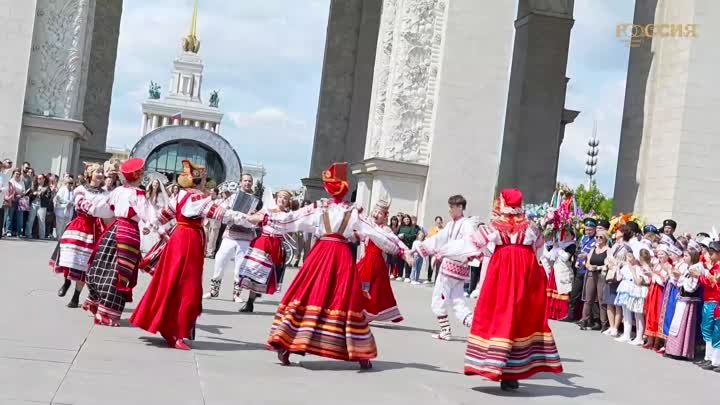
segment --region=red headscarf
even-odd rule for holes
[[[346,195],[349,190],[349,184],[347,180],[347,171],[348,163],[333,163],[327,170],[323,171],[322,176],[323,184],[326,191],[329,195],[337,199],[341,199]]]
[[[144,174],[144,160],[140,158],[132,158],[124,162],[120,167],[120,171],[127,182],[133,182],[141,179]]]

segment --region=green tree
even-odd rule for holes
[[[588,188],[583,185],[578,186],[575,191],[575,197],[578,204],[584,213],[593,213],[602,218],[606,219],[610,219],[612,215],[613,200],[606,197],[600,190],[595,182],[592,182]]]

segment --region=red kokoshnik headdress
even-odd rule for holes
[[[126,182],[134,182],[142,178],[144,174],[144,160],[140,158],[132,158],[124,162],[120,167],[120,171]]]
[[[349,184],[347,180],[347,171],[348,163],[342,162],[344,163],[334,163],[326,170],[322,174],[323,185],[327,193],[334,198],[341,199],[346,195],[349,190]]]

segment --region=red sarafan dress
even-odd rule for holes
[[[152,279],[145,294],[130,319],[130,323],[151,333],[159,332],[165,336],[180,339],[188,338],[201,311],[202,289],[202,276],[204,261],[205,236],[202,224],[205,217],[228,223],[232,222],[244,226],[250,226],[244,219],[246,215],[224,209],[213,203],[211,198],[194,189],[182,190],[173,201],[160,212],[158,220],[162,224],[168,223],[172,218],[176,218],[176,224],[171,236],[160,256]]]
[[[262,228],[261,235],[252,240],[247,253],[239,265],[239,274],[241,287],[261,294],[273,294],[277,291],[285,269],[284,261],[285,261],[284,253],[282,249],[282,243],[284,235],[282,231],[277,230],[270,224],[265,224]],[[270,212],[266,210],[261,212],[266,213]]]
[[[542,245],[540,232],[531,222],[521,217],[503,216],[482,227],[468,238],[449,242],[436,253],[440,256],[462,262],[470,258],[480,256],[487,245],[492,242],[496,246],[490,261],[474,314],[465,357],[464,371],[466,375],[479,375],[494,381],[526,379],[539,372],[561,373],[563,369],[553,336],[545,316],[547,276],[537,260],[536,252]]]
[[[403,318],[398,308],[392,289],[389,277],[389,271],[388,266],[383,255],[383,250],[369,238],[365,245],[365,256],[357,263],[357,267],[362,289],[366,293],[364,306],[366,318],[369,322],[376,321],[401,322]],[[395,237],[389,227],[383,227],[383,229],[390,238]],[[398,238],[397,242],[402,243]],[[403,249],[407,249],[403,244]]]
[[[368,238],[386,251],[397,254],[403,250],[397,238],[392,238],[363,216],[359,214],[359,210],[352,205],[340,200],[321,201],[297,211],[285,214],[273,214],[268,221],[275,229],[287,232],[303,231],[318,232],[319,238],[278,306],[267,344],[269,349],[303,355],[307,353],[338,360],[359,361],[369,360],[377,356],[377,348],[364,313],[365,301],[350,248],[349,238]]]
[[[651,338],[663,338],[662,324],[660,322],[660,318],[664,294],[665,283],[667,278],[666,273],[659,264],[655,266],[648,291],[647,297],[645,301],[644,309],[646,324],[644,336]]]

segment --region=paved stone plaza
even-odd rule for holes
[[[238,305],[229,301],[231,290],[231,272],[227,272],[221,300],[208,301],[198,325],[198,338],[191,352],[166,349],[162,340],[126,325],[133,304],[127,310],[120,328],[95,327],[85,312],[64,307],[70,296],[60,299],[55,295],[61,279],[48,271],[47,260],[53,247],[52,243],[0,240],[0,314],[0,404],[147,405],[331,404],[553,404],[717,404],[716,386],[720,383],[720,374],[703,371],[691,364],[665,359],[651,352],[615,342],[597,333],[582,332],[572,325],[553,323],[566,373],[559,376],[543,375],[523,383],[518,393],[503,393],[495,382],[462,376],[463,339],[451,342],[435,342],[429,336],[435,325],[429,306],[430,288],[394,283],[396,294],[406,320],[401,325],[373,327],[381,355],[370,372],[359,371],[357,363],[336,362],[315,357],[291,357],[292,367],[279,367],[275,355],[263,348],[278,297],[264,297],[252,315],[237,314]],[[137,293],[138,301],[149,278],[143,274]],[[454,323],[455,331],[466,333]]]

